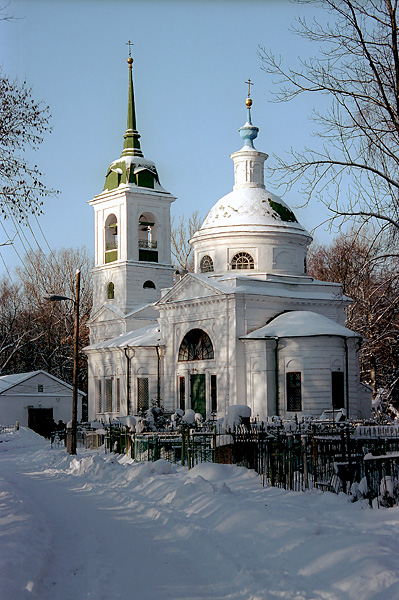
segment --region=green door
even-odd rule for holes
[[[206,395],[205,374],[190,374],[191,394],[191,408],[197,413],[201,414],[205,420],[206,416]]]

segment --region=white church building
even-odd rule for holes
[[[251,98],[246,99],[247,122],[239,130],[243,147],[231,155],[234,165],[234,189],[216,203],[190,241],[194,254],[194,273],[189,273],[174,284],[174,268],[171,263],[170,206],[177,199],[161,186],[155,164],[143,156],[136,124],[132,69],[133,59],[129,57],[128,119],[122,155],[109,166],[103,191],[90,202],[95,211],[95,253],[93,310],[90,321],[90,345],[86,348],[89,370],[89,420],[100,420],[138,414],[156,402],[170,412],[191,408],[205,418],[225,416],[229,405],[246,404],[251,408],[252,416],[262,420],[274,415],[285,417],[320,416],[324,411],[343,409],[349,417],[368,418],[371,412],[371,395],[359,378],[358,352],[361,340],[359,335],[345,327],[345,307],[352,301],[343,295],[340,284],[317,281],[306,274],[306,256],[311,237],[282,199],[267,190],[264,183],[264,163],[268,156],[253,146],[259,130],[251,121]]]

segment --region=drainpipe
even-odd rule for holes
[[[160,407],[160,360],[159,345],[155,346],[157,355],[157,406]]]
[[[129,357],[128,348],[126,347],[125,346],[124,351],[127,361],[127,411],[130,416],[131,412],[131,404],[130,400],[131,396],[131,380],[130,376],[131,370],[130,365],[131,367],[131,357]]]
[[[275,386],[276,408],[276,416],[279,416],[279,364],[278,345],[279,339],[275,337]]]
[[[345,389],[346,397],[346,403],[347,419],[349,419],[350,415],[349,394],[349,375],[348,354],[348,338],[346,337],[344,338],[345,350],[345,359],[346,381],[346,385]]]

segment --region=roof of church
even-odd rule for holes
[[[160,330],[160,327],[157,322],[156,324],[147,326],[139,329],[122,334],[120,336],[86,347],[85,350],[104,349],[116,348],[135,347],[157,346],[162,345]]]
[[[316,280],[308,276],[290,276],[267,274],[256,274],[252,271],[230,271],[224,274],[208,273],[204,274],[196,273],[188,273],[182,279],[166,292],[156,304],[156,306],[175,301],[196,299],[213,295],[222,294],[264,296],[272,299],[285,298],[296,300],[329,302],[338,300],[345,305],[353,301],[343,294],[341,284]],[[203,295],[198,285],[192,285],[196,280],[204,289]]]
[[[265,189],[263,172],[264,168],[264,161],[268,158],[267,154],[256,150],[253,142],[257,136],[260,129],[252,124],[251,115],[252,102],[249,89],[246,101],[247,111],[247,121],[239,130],[240,135],[244,142],[244,146],[238,151],[231,155],[235,165],[235,183],[233,191],[223,197],[212,207],[201,226],[200,231],[213,228],[236,226],[250,228],[281,228],[309,236],[308,232],[300,225],[294,213],[286,203],[278,196]]]
[[[291,311],[282,314],[276,317],[268,324],[242,337],[241,339],[285,338],[298,337],[324,336],[357,337],[361,337],[360,335],[352,331],[330,319],[320,314],[310,311]]]
[[[200,229],[205,229],[215,227],[238,226],[259,226],[284,227],[307,233],[297,220],[293,212],[281,198],[265,189],[259,188],[240,188],[233,191],[223,197],[211,208]]]

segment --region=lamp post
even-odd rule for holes
[[[73,366],[73,387],[72,410],[72,427],[71,442],[69,452],[72,455],[76,455],[77,441],[77,417],[78,395],[78,377],[79,373],[78,356],[79,326],[80,285],[80,271],[79,268],[76,272],[75,299],[59,295],[50,295],[45,298],[53,302],[67,300],[72,301],[74,305],[74,343]]]

